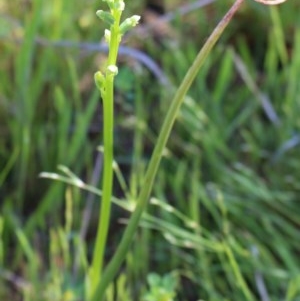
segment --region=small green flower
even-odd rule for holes
[[[107,76],[116,76],[118,73],[118,67],[115,65],[109,65],[106,70],[107,72]]]
[[[123,0],[119,0],[121,1],[116,1],[114,5],[115,10],[119,11],[123,11],[125,8],[125,4]]]
[[[115,20],[112,14],[108,12],[102,10],[98,10],[96,13],[97,16],[107,24],[110,26],[112,26],[114,24]]]
[[[105,40],[109,45],[110,43],[111,38],[111,34],[110,30],[106,29],[105,28],[104,35]]]
[[[121,23],[120,27],[120,31],[121,35],[122,35],[132,28],[136,26],[138,23],[140,19],[140,16],[136,15],[134,15],[131,17],[126,19]]]
[[[99,90],[102,90],[104,88],[105,84],[105,78],[102,72],[101,71],[97,71],[94,75],[94,79],[97,87],[98,87]]]

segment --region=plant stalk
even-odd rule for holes
[[[102,195],[97,233],[96,240],[90,272],[91,289],[92,295],[94,292],[101,278],[105,253],[105,249],[109,227],[113,182],[113,141],[114,137],[113,133],[114,117],[114,75],[109,74],[109,70],[106,70],[105,79],[105,90],[101,91],[101,94],[103,102],[103,113],[104,117],[103,132],[104,156],[102,188]],[[115,14],[115,21],[111,28],[111,39],[109,43],[109,54],[107,63],[107,67],[116,65],[118,50],[120,42],[119,35],[119,27],[121,15],[121,11]]]

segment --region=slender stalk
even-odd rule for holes
[[[92,301],[103,301],[104,299],[105,291],[110,282],[112,281],[124,259],[135,234],[142,214],[147,204],[153,184],[162,156],[166,144],[182,103],[187,92],[199,71],[213,47],[218,40],[235,13],[242,4],[244,0],[236,0],[230,9],[217,26],[204,45],[198,54],[193,63],[175,94],[168,112],[165,119],[147,170],[144,181],[144,184],[139,195],[136,207],[130,219],[120,243],[116,252],[102,275],[101,280],[91,300]]]
[[[113,137],[114,114],[114,75],[109,74],[110,70],[106,70],[106,74],[104,84],[105,88],[101,92],[103,103],[103,113],[104,117],[103,132],[104,156],[102,189],[102,197],[100,209],[100,214],[96,238],[96,242],[94,250],[90,273],[91,291],[93,293],[101,277],[105,252],[105,248],[108,234],[111,209],[111,204],[113,181],[113,143],[114,135]],[[119,37],[119,28],[121,12],[116,12],[114,15],[115,19],[114,23],[111,27],[111,37],[109,45],[109,58],[108,56],[107,66],[115,66],[116,64],[118,50],[120,41]]]

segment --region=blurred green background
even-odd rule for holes
[[[190,91],[171,136],[155,185],[150,205],[125,263],[107,300],[205,300],[210,301],[229,300],[300,301],[299,227],[300,161],[299,149],[300,139],[300,28],[300,3],[291,0],[279,6],[269,7],[247,0],[243,5],[201,71]],[[31,0],[0,1],[0,270],[0,300],[64,300],[83,300],[84,276],[91,253],[97,222],[98,196],[72,185],[77,177],[89,185],[100,187],[101,175],[101,154],[96,149],[102,142],[102,113],[101,100],[93,82],[93,74],[105,60],[105,51],[98,49],[102,39],[104,27],[95,15],[96,10],[104,6],[103,1]],[[129,212],[121,208],[134,202],[157,135],[172,96],[171,83],[177,87],[201,46],[233,1],[175,1],[128,1],[125,15],[140,14],[143,20],[140,26],[125,37],[124,46],[120,51],[120,68],[116,83],[115,159],[119,166],[114,187],[116,202],[113,212],[107,255],[109,260],[122,233]],[[44,171],[63,173],[72,184],[40,178],[39,174]],[[204,5],[183,15],[178,9],[189,6],[192,2]],[[69,169],[56,169],[59,164]]]

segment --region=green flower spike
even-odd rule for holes
[[[87,301],[98,301],[103,300],[103,295],[98,293],[99,285],[102,285],[107,273],[103,268],[105,261],[105,249],[109,228],[111,205],[113,182],[113,155],[114,133],[113,129],[114,119],[114,78],[118,72],[118,68],[116,65],[119,46],[122,35],[137,24],[140,18],[138,15],[127,19],[120,25],[121,16],[125,6],[124,0],[103,0],[110,9],[107,11],[99,10],[95,13],[101,20],[105,22],[107,28],[104,32],[104,37],[109,47],[109,51],[105,70],[99,71],[95,73],[94,77],[96,85],[100,92],[103,106],[103,136],[104,154],[103,167],[102,194],[98,226],[92,260],[89,270],[87,280]]]

